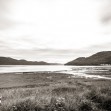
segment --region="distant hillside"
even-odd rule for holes
[[[104,52],[99,52],[91,56],[84,58],[86,57],[80,57],[76,59],[65,64],[66,65],[96,65],[107,64],[111,64],[111,51],[102,51]]]
[[[51,64],[46,62],[40,61],[41,62],[33,61],[19,60],[18,60],[8,57],[0,57],[0,65],[49,65]]]

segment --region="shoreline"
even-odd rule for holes
[[[75,75],[71,73],[70,74],[57,72],[49,71],[42,71],[37,72],[24,72],[4,73],[0,74],[0,89],[8,88],[6,89],[15,88],[25,88],[34,87],[32,88],[42,86],[47,86],[52,83],[57,82],[63,81],[64,83],[65,79],[67,82],[67,80],[69,81],[73,79],[74,80],[93,80],[91,81],[96,80],[109,80],[110,82],[111,78],[101,76],[97,75],[82,75],[81,73],[81,76]]]
[[[110,74],[106,74],[102,73],[104,74],[94,73],[75,73],[72,71],[67,71],[69,72],[65,71],[30,71],[26,72],[27,71],[23,72],[8,72],[4,73],[0,72],[0,75],[4,75],[11,74],[19,75],[20,73],[20,75],[25,74],[35,74],[40,73],[53,74],[57,74],[57,73],[61,74],[72,75],[73,78],[84,78],[88,79],[86,78],[99,79],[107,79],[111,80],[111,75]]]
[[[34,72],[31,73],[27,72],[28,73],[20,74],[16,74],[12,73],[8,74],[1,74],[0,77],[0,90],[1,102],[0,111],[26,111],[30,111],[30,109],[34,111],[55,111],[53,110],[60,111],[82,111],[83,107],[85,108],[84,111],[111,111],[110,105],[111,103],[111,84],[110,86],[111,82],[110,80],[103,79],[81,78],[74,78],[72,74],[51,73],[45,73],[47,72],[42,73]],[[100,107],[97,107],[99,103]],[[16,108],[16,110],[14,109],[12,108]],[[62,108],[63,110],[59,109]]]

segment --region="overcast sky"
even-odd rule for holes
[[[88,56],[95,53],[99,51],[104,51],[111,50],[111,0],[0,0],[0,56],[12,57],[18,59],[23,59],[40,61],[65,63],[76,58],[80,56]]]

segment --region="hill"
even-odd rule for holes
[[[76,59],[65,64],[66,65],[103,65],[107,64],[111,65],[111,51],[101,51],[103,52],[99,52],[91,56],[87,57],[80,57]]]
[[[46,62],[40,61],[41,62],[34,61],[20,60],[15,59],[8,57],[0,57],[0,65],[49,65],[51,64]]]

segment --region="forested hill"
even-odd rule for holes
[[[20,60],[15,59],[8,57],[0,57],[0,65],[49,65],[51,64],[46,62],[40,61],[41,62],[34,61]]]
[[[87,57],[80,57],[76,59],[65,64],[66,65],[102,65],[109,64],[110,66],[111,62],[111,51],[101,51],[103,52],[99,52],[91,56]]]

